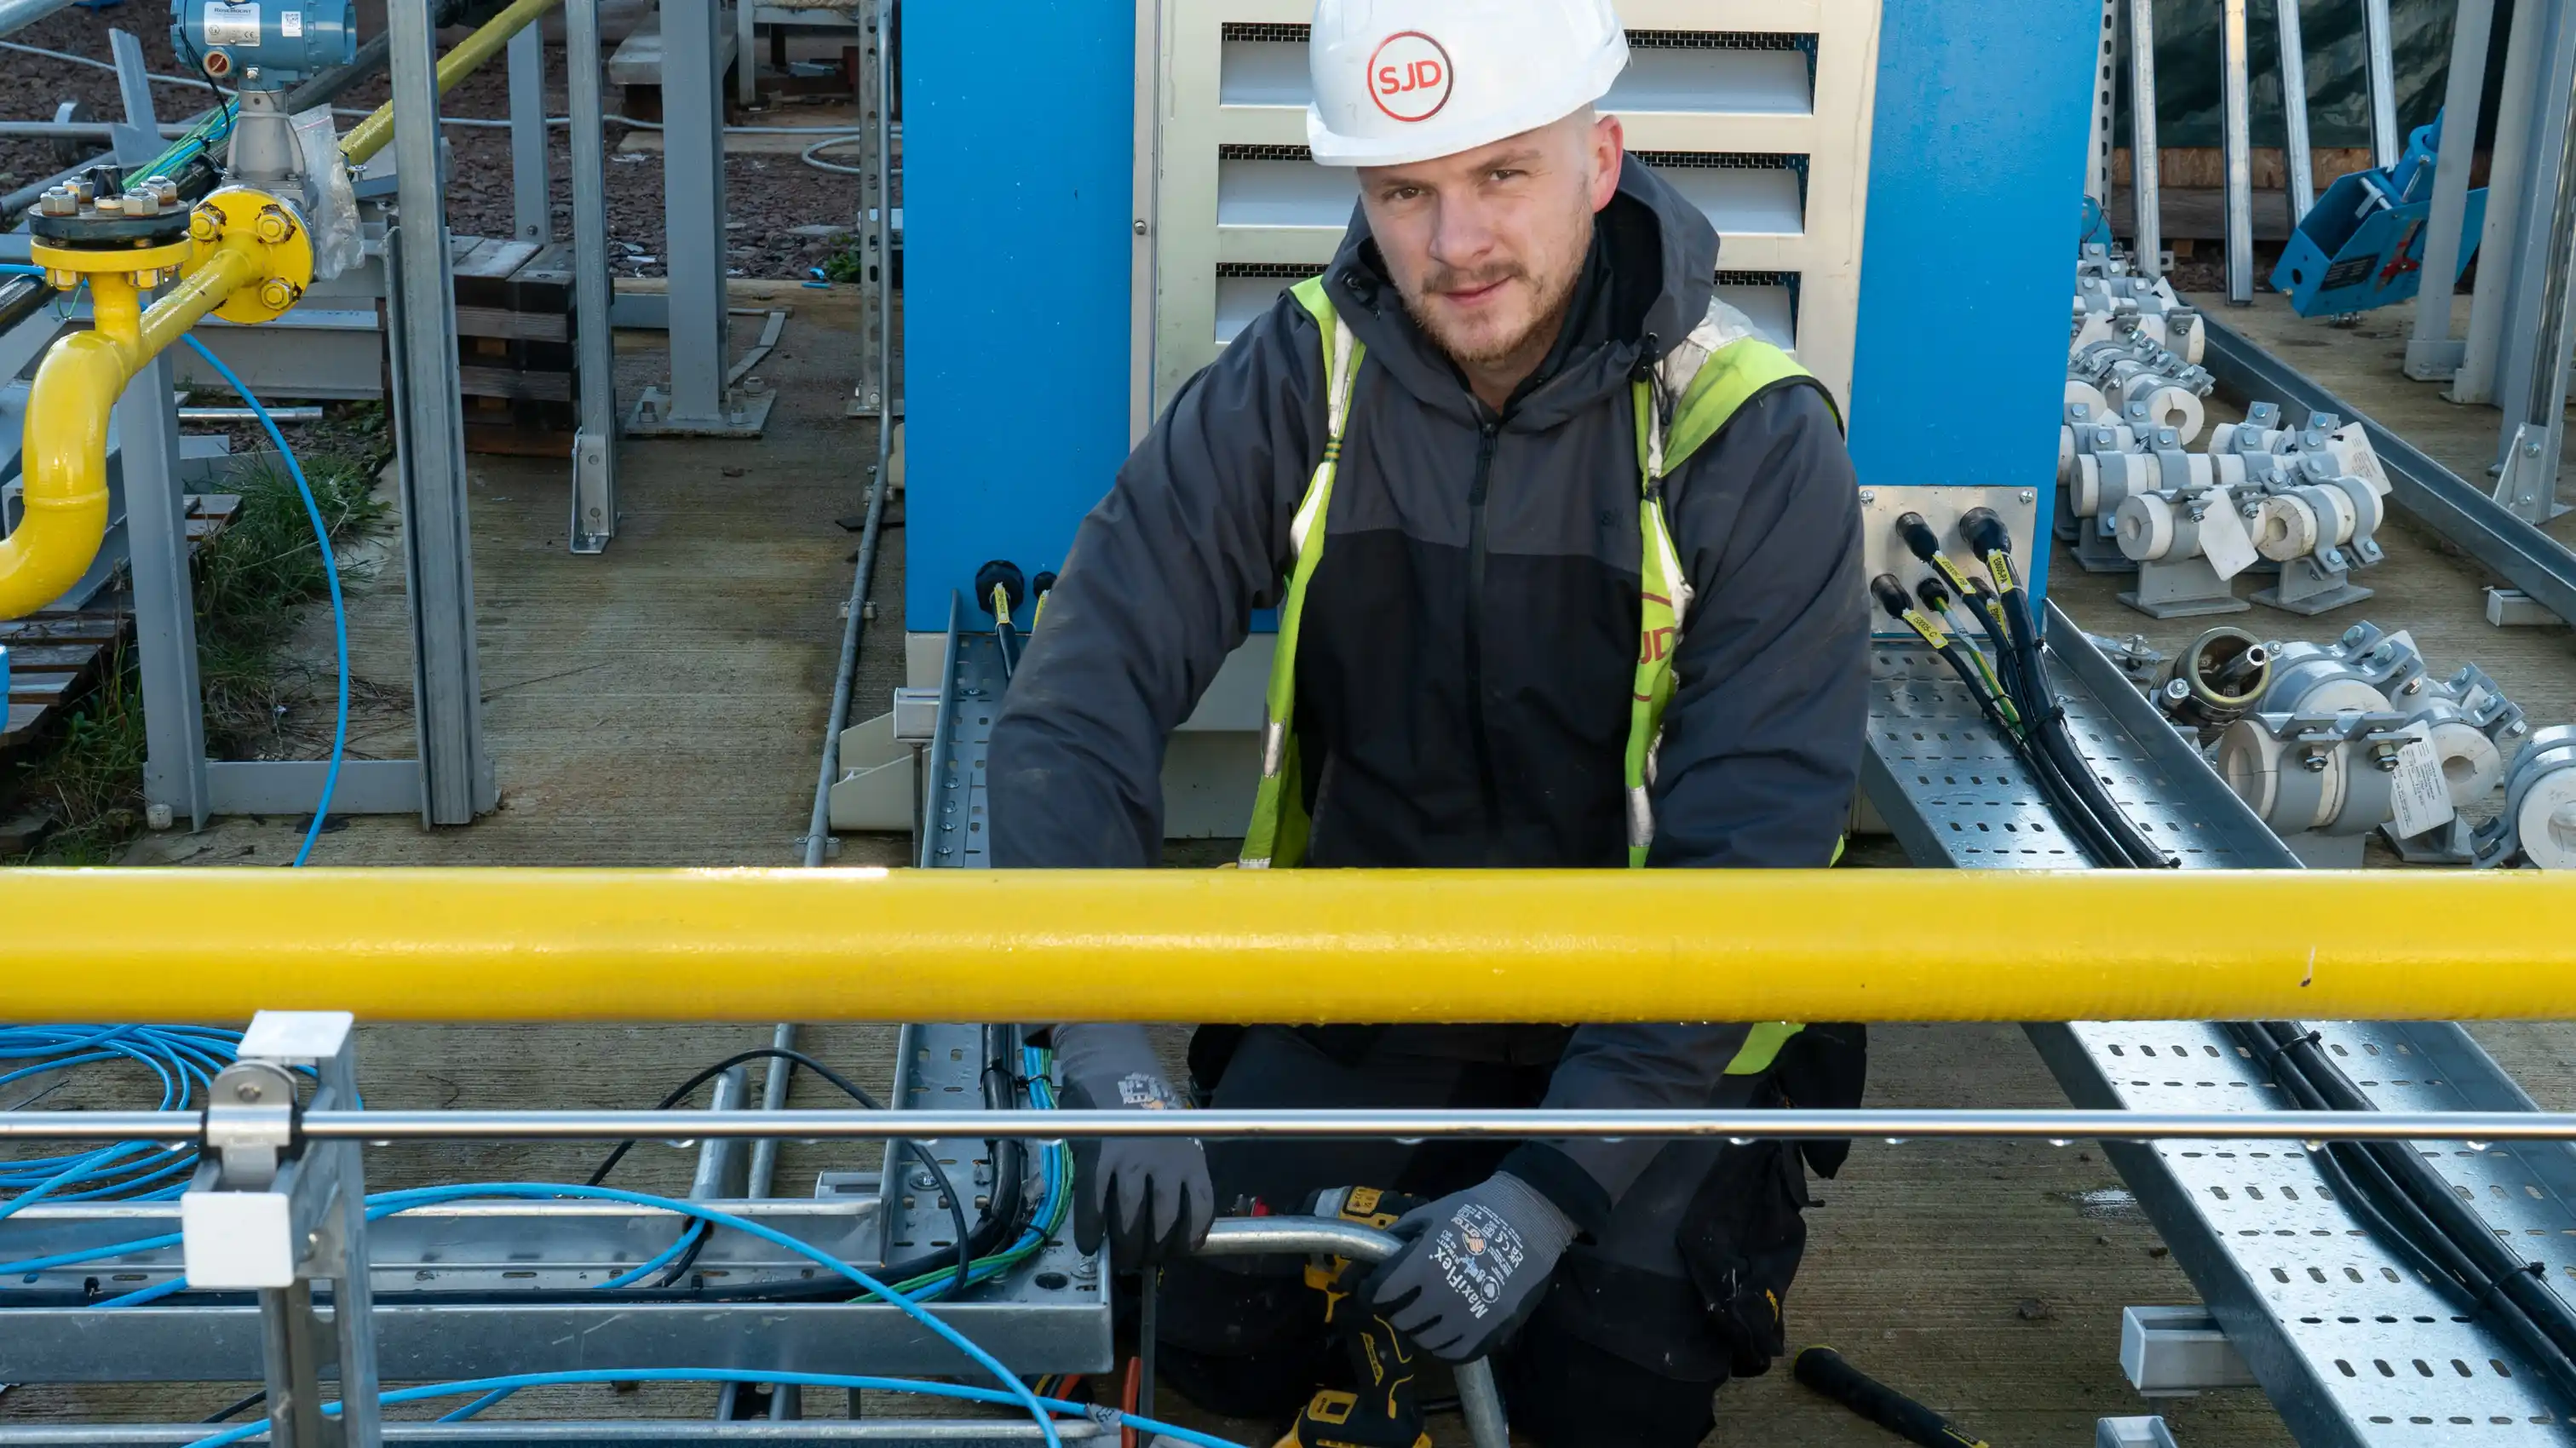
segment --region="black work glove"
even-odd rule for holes
[[[1214,1196],[1202,1147],[1197,1140],[1171,1137],[1082,1139],[1075,1143],[1075,1242],[1082,1252],[1098,1252],[1106,1240],[1114,1267],[1124,1271],[1186,1253],[1204,1240],[1214,1214]],[[1055,1028],[1054,1047],[1064,1080],[1066,1106],[1076,1109],[1180,1110],[1187,1104],[1165,1079],[1141,1024],[1068,1024]]]
[[[1537,1303],[1563,1252],[1577,1233],[1576,1225],[1545,1197],[1510,1173],[1499,1172],[1481,1184],[1408,1212],[1391,1230],[1410,1243],[1378,1267],[1361,1291],[1369,1306],[1426,1351],[1456,1364],[1486,1356]]]

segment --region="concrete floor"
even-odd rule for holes
[[[566,556],[562,465],[498,457],[474,458],[473,515],[487,733],[503,785],[503,810],[469,829],[426,832],[407,819],[358,820],[324,838],[317,864],[775,865],[793,862],[806,816],[855,538],[833,523],[863,506],[871,424],[842,417],[856,320],[849,295],[787,286],[738,293],[794,308],[777,353],[761,370],[783,394],[761,441],[630,444],[623,456],[624,528],[604,558]],[[1860,1142],[1840,1181],[1819,1184],[1810,1250],[1789,1307],[1792,1344],[1822,1341],[2000,1444],[2089,1444],[2096,1416],[2152,1411],[2124,1385],[2115,1362],[2120,1307],[2195,1299],[2105,1162],[2087,1145]],[[370,1101],[388,1107],[647,1104],[698,1064],[766,1040],[759,1027],[426,1027],[368,1028],[361,1046]],[[2393,529],[2387,563],[2367,577],[2383,598],[2324,622],[2255,614],[2287,637],[2327,637],[2357,616],[2412,627],[2441,668],[2475,658],[2546,723],[2576,716],[2576,675],[2565,630],[2488,630],[2478,613],[2475,569]],[[2063,1099],[2016,1027],[1888,1027],[1876,1033],[1872,1104],[2057,1107]],[[406,635],[397,568],[352,593],[362,746],[388,756],[408,748]],[[1712,1444],[1879,1445],[1893,1440],[1790,1383],[1784,1367],[1724,1391]],[[578,1179],[596,1157],[591,1149],[446,1146],[371,1153],[375,1185],[483,1178]],[[21,1388],[0,1397],[0,1423],[40,1418],[163,1420],[203,1416],[238,1391],[195,1385],[146,1389]],[[2288,1435],[2260,1394],[2237,1391],[2159,1405],[2187,1448],[2285,1443]],[[282,863],[296,840],[290,821],[265,819],[149,841],[135,859],[194,865]],[[2545,1106],[2576,1107],[2576,1033],[2542,1025],[2481,1032]],[[576,1417],[705,1412],[710,1389],[525,1394],[504,1412]],[[2159,627],[2111,602],[2108,584],[2059,569],[2057,594],[2088,627],[2179,644],[2192,629]],[[833,1026],[809,1030],[807,1045],[872,1085],[889,1077],[889,1030]],[[857,709],[878,709],[901,673],[897,631],[878,623],[867,634]],[[618,1179],[647,1189],[683,1186],[689,1154],[647,1144]],[[663,367],[658,336],[621,336],[621,384],[630,394]],[[822,1165],[865,1165],[860,1154],[790,1147],[781,1180],[794,1192]],[[888,530],[874,594],[900,599],[903,532]],[[848,840],[843,863],[897,863],[901,841]],[[316,619],[307,652],[327,660],[327,635]],[[806,1079],[795,1103],[823,1103]],[[1261,1425],[1222,1425],[1250,1442]]]

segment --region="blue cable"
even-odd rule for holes
[[[162,1086],[159,1110],[188,1110],[232,1056],[240,1033],[201,1027],[69,1024],[0,1026],[0,1062],[28,1062],[0,1074],[0,1084],[95,1064],[132,1060],[153,1072]],[[67,1156],[0,1160],[0,1190],[16,1190],[18,1194],[0,1203],[0,1219],[40,1200],[165,1199],[181,1192],[197,1158],[193,1145],[173,1149],[125,1143]]]
[[[270,414],[243,381],[194,335],[183,334],[181,339],[232,387],[254,414],[283,459],[308,514],[325,569],[333,615],[338,681],[334,740],[324,783],[310,826],[291,866],[302,867],[306,862],[322,830],[337,783],[347,743],[350,700],[347,623],[340,579],[326,524],[297,459]]]
[[[514,1386],[494,1389],[462,1407],[440,1416],[437,1421],[442,1423],[466,1421],[504,1400],[519,1390]]]
[[[695,1218],[709,1226],[730,1228],[798,1254],[849,1279],[866,1292],[892,1304],[1008,1386],[1010,1393],[996,1400],[1020,1404],[1038,1421],[1044,1441],[1052,1448],[1061,1448],[1052,1423],[1031,1391],[997,1359],[952,1326],[858,1268],[810,1244],[755,1221],[696,1202],[605,1187],[567,1184],[479,1183],[409,1189],[370,1196],[366,1216],[370,1221],[418,1206],[468,1198],[571,1199],[602,1200],[656,1208]],[[156,1285],[98,1303],[99,1308],[134,1307],[187,1289],[187,1279],[181,1274]],[[780,1381],[776,1374],[753,1374],[748,1381]],[[9,1264],[0,1271],[23,1270],[23,1264]],[[496,1380],[480,1383],[477,1391],[497,1385]],[[129,1244],[113,1250],[133,1250]]]
[[[909,1299],[818,1248],[757,1223],[696,1203],[601,1187],[515,1183],[480,1183],[410,1189],[371,1195],[366,1214],[370,1221],[439,1202],[475,1197],[614,1200],[666,1210],[693,1218],[690,1228],[656,1257],[599,1285],[603,1290],[630,1286],[665,1268],[711,1227],[730,1227],[795,1252],[848,1277],[868,1294],[892,1303],[1010,1386],[1010,1392],[922,1384],[921,1389],[1028,1408],[1050,1445],[1058,1440],[1037,1398],[989,1354],[918,1305],[954,1287],[954,1277],[944,1277]],[[70,1026],[54,1028],[0,1028],[0,1061],[67,1049],[82,1061],[132,1055],[161,1072],[166,1098],[190,1099],[194,1084],[208,1084],[239,1034],[202,1027]],[[1064,1144],[1051,1142],[1041,1153],[1042,1199],[1037,1218],[1022,1231],[1020,1247],[1039,1245],[1072,1183]],[[180,1233],[0,1264],[0,1276],[23,1274],[181,1244]],[[73,1180],[99,1175],[102,1162],[143,1148],[131,1142],[69,1160],[55,1176],[0,1210],[1,1217]],[[1023,1055],[1032,1104],[1051,1108],[1055,1099],[1044,1053],[1030,1048]],[[110,1308],[142,1305],[188,1290],[181,1275],[98,1304]],[[492,1379],[484,1396],[449,1415],[448,1421],[469,1419],[532,1381]],[[739,1378],[692,1373],[647,1380],[788,1382],[778,1373],[747,1374]],[[177,1062],[176,1078],[153,1056],[126,1044],[138,1036]],[[192,1148],[170,1166],[134,1180],[148,1181],[193,1164]],[[898,1380],[851,1380],[846,1385],[912,1391]],[[981,1282],[1004,1269],[995,1263],[971,1278]],[[1155,1427],[1188,1442],[1222,1443]],[[416,1396],[433,1396],[444,1390],[407,1390]],[[73,1057],[41,1067],[58,1070]]]
[[[638,1266],[599,1285],[602,1290],[627,1287],[645,1281],[661,1271],[678,1258],[706,1232],[706,1224],[701,1220],[691,1224],[670,1247]]]
[[[597,1369],[518,1374],[404,1388],[383,1392],[378,1400],[387,1407],[424,1400],[534,1387],[627,1382],[735,1383],[854,1389],[950,1398],[992,1404],[1022,1404],[1035,1408],[1049,1443],[1057,1442],[1052,1411],[1077,1416],[1110,1428],[1125,1426],[1200,1448],[1241,1448],[1245,1445],[1151,1418],[1054,1398],[1039,1398],[1012,1379],[1016,1394],[964,1385],[858,1375],[759,1369],[689,1368],[685,1369]],[[240,1423],[188,1444],[185,1448],[228,1448],[267,1432],[267,1418]],[[339,1403],[325,1403],[322,1411],[336,1414]],[[466,1405],[477,1412],[484,1404]]]

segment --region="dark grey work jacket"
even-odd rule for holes
[[[1603,213],[1569,320],[1552,355],[1497,415],[1407,314],[1359,215],[1326,276],[1331,301],[1365,347],[1319,564],[1301,621],[1296,718],[1316,867],[1611,867],[1625,864],[1622,764],[1640,625],[1637,461],[1630,380],[1699,322],[1713,290],[1718,240],[1701,212],[1633,159]],[[1321,342],[1313,319],[1285,295],[1181,391],[1082,526],[993,730],[989,755],[994,864],[1009,867],[1148,867],[1160,857],[1162,751],[1260,609],[1278,602],[1293,555],[1289,525],[1325,443]],[[1864,740],[1867,619],[1853,470],[1825,393],[1796,380],[1757,394],[1667,482],[1671,528],[1696,595],[1675,656],[1677,693],[1663,720],[1652,867],[1815,867],[1827,864],[1846,823]],[[1740,1027],[1625,1026],[1575,1030],[1550,1088],[1550,1106],[1686,1106],[1704,1103],[1741,1035]],[[1646,1143],[1567,1145],[1563,1161],[1514,1163],[1582,1222],[1598,1218],[1654,1153]]]

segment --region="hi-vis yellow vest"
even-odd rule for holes
[[[1632,389],[1640,473],[1641,625],[1624,770],[1629,865],[1643,867],[1655,832],[1651,799],[1662,716],[1675,688],[1672,659],[1692,595],[1666,520],[1663,479],[1725,425],[1744,402],[1775,383],[1811,375],[1783,351],[1759,337],[1743,314],[1713,298],[1700,324]],[[1239,864],[1245,868],[1285,868],[1302,864],[1309,834],[1293,726],[1296,654],[1303,603],[1324,549],[1327,515],[1363,348],[1349,333],[1316,276],[1298,284],[1292,294],[1319,324],[1324,354],[1328,431],[1325,449],[1292,522],[1293,568],[1278,620],[1276,647],[1268,683],[1258,792]],[[1728,1071],[1742,1075],[1765,1070],[1782,1043],[1799,1028],[1792,1023],[1760,1023]]]

